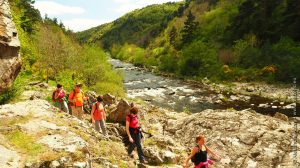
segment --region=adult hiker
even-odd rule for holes
[[[101,128],[103,135],[107,136],[106,128],[105,124],[106,118],[105,110],[103,104],[103,100],[101,96],[98,96],[97,98],[97,102],[92,106],[91,115],[92,121],[95,125],[95,129],[99,132],[100,132],[100,126]]]
[[[61,84],[57,84],[57,88],[55,90],[52,95],[52,99],[55,103],[55,107],[56,106],[63,111],[67,113],[69,113],[69,109],[66,101],[67,101],[65,97],[65,92],[62,85]]]
[[[213,163],[212,161],[207,158],[207,153],[209,153],[213,155],[216,159],[220,160],[222,158],[216,154],[209,148],[205,145],[205,140],[204,136],[200,135],[201,136],[196,137],[196,144],[197,144],[192,150],[190,155],[186,160],[185,165],[182,167],[187,168],[188,166],[189,160],[193,160],[191,161],[194,162],[194,168],[208,168],[208,165]]]
[[[126,116],[126,132],[129,138],[130,144],[128,148],[128,155],[132,157],[132,153],[135,147],[137,147],[138,155],[140,162],[141,163],[145,163],[145,160],[144,155],[142,150],[141,139],[141,133],[139,129],[138,110],[139,109],[133,106],[130,111],[130,114]]]
[[[82,84],[78,84],[80,83],[76,84],[74,90],[71,91],[68,99],[71,104],[72,115],[76,117],[81,120],[83,116],[83,101],[86,100],[87,100],[87,97],[86,99],[82,90],[81,91]]]

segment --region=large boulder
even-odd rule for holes
[[[20,45],[16,28],[12,20],[12,18],[8,2],[7,0],[3,0],[0,4],[0,92],[2,92],[10,87],[18,74],[21,68],[21,62],[19,53]]]
[[[111,112],[108,116],[108,120],[112,122],[123,123],[125,123],[125,119],[127,114],[128,116],[131,107],[129,103],[125,100],[121,99],[116,108],[116,109]]]
[[[92,91],[89,91],[85,93],[85,96],[89,97],[88,98],[89,103],[93,103],[97,102],[97,96],[96,92]]]
[[[106,105],[110,105],[115,103],[115,97],[110,94],[107,94],[103,95],[104,104]]]

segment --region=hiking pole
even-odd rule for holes
[[[141,131],[141,132],[146,134],[150,136],[148,137],[150,137],[154,136],[150,133],[143,131]]]
[[[148,135],[150,136],[148,137],[150,137],[154,136],[150,133],[145,131],[140,127],[139,128],[140,132],[144,133]]]

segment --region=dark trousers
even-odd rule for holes
[[[130,129],[130,133],[132,138],[134,142],[132,144],[131,142],[128,148],[128,154],[130,155],[133,151],[136,146],[137,148],[139,159],[140,161],[144,161],[144,155],[142,150],[141,141],[141,134],[138,130],[130,128],[129,131]]]

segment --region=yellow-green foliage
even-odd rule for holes
[[[127,61],[131,62],[136,65],[139,66],[144,64],[146,60],[145,57],[145,51],[144,49],[137,46],[133,44],[125,44],[119,51],[119,52],[116,56],[116,58],[123,60],[127,60]]]
[[[17,117],[7,118],[5,120],[1,121],[0,126],[9,126],[17,124],[25,123],[25,122],[30,120],[32,117],[32,115],[27,115],[29,116],[21,116]]]
[[[12,145],[19,150],[20,150],[25,153],[30,157],[33,158],[38,155],[38,154],[43,152],[44,149],[42,145],[36,144],[34,139],[30,136],[20,131],[13,131],[9,133],[6,136],[8,140]]]
[[[127,152],[123,144],[115,142],[111,142],[103,140],[101,140],[98,144],[100,149],[102,150],[96,152],[99,153],[99,156],[109,156],[108,159],[114,164],[121,166],[125,166],[127,164],[125,163],[120,161],[120,156],[126,156],[127,154]]]
[[[66,90],[70,91],[76,82],[81,82],[85,85],[84,89],[93,89],[103,93],[108,92],[117,94],[120,96],[124,96],[123,85],[123,79],[120,73],[112,70],[107,57],[103,50],[97,47],[89,45],[81,46],[79,44],[70,31],[67,31],[53,19],[48,18],[42,19],[33,7],[34,2],[30,1],[15,0],[11,1],[11,5],[14,21],[16,24],[18,31],[18,35],[21,42],[21,48],[20,52],[23,63],[22,74],[31,75],[37,78],[46,80],[47,82],[51,80],[56,82],[63,84]],[[6,102],[17,95],[16,92],[19,92],[19,88],[15,87],[0,97],[0,104]],[[24,15],[29,11],[30,15],[26,16]],[[25,82],[21,77],[23,87]],[[30,21],[30,24],[29,24],[25,21]],[[30,16],[34,16],[34,18],[30,18]]]

